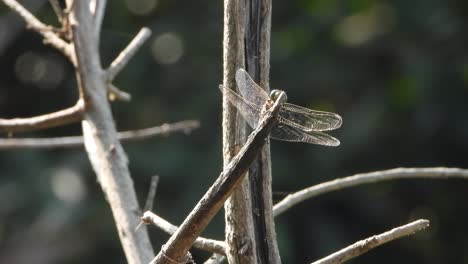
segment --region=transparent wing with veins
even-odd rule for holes
[[[327,134],[318,131],[314,131],[306,132],[295,127],[291,126],[284,126],[280,125],[271,130],[270,137],[271,138],[278,140],[296,142],[302,142],[311,144],[315,144],[329,146],[336,146],[340,145],[340,141],[337,139]]]
[[[246,121],[252,128],[256,128],[260,119],[261,111],[262,110],[253,103],[243,98],[238,94],[232,90],[220,84],[219,88],[228,99],[231,104],[235,106]]]
[[[271,132],[270,137],[279,140],[308,143],[331,146],[336,146],[340,144],[339,140],[319,131],[326,131],[335,129],[341,126],[342,120],[340,116],[332,113],[312,110],[292,104],[284,103],[281,107],[278,114],[278,124]],[[246,71],[239,69],[236,73],[236,82],[241,95],[226,87],[220,84],[220,89],[228,99],[238,110],[252,128],[256,128],[262,113],[262,109],[267,102],[271,99],[265,91],[253,81]]]
[[[270,99],[270,96],[259,86],[255,83],[247,72],[243,69],[239,69],[236,73],[236,83],[242,97],[246,100],[250,101],[260,109],[261,109],[266,102]]]
[[[313,110],[292,104],[286,103],[281,106],[279,113],[280,122],[293,122],[288,125],[290,125],[307,132],[314,131],[327,131],[336,129],[340,127],[342,123],[342,118],[338,115],[333,113]]]
[[[340,127],[342,123],[342,118],[338,115],[333,113],[313,110],[292,104],[286,103],[280,108],[279,115],[279,122],[295,127],[306,132],[315,131],[327,131],[336,129]],[[252,80],[248,73],[244,69],[239,69],[236,73],[236,82],[239,89],[240,93],[244,99],[249,101],[261,109],[262,107],[270,98],[266,92]]]

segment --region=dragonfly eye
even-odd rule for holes
[[[287,101],[287,97],[286,95],[283,91],[279,90],[272,90],[270,93],[270,98],[275,101],[278,99],[281,94],[285,94],[284,95],[282,98],[282,102],[280,103],[285,103]]]

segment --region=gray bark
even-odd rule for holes
[[[251,207],[250,184],[246,177],[240,187],[235,190],[229,199],[225,202],[225,214],[226,228],[225,233],[227,258],[229,263],[248,263],[253,264],[257,263],[257,256],[252,212]],[[245,24],[245,7],[242,1],[234,0],[224,0],[224,32],[223,55],[224,64],[223,73],[223,85],[232,89],[236,87],[234,77],[237,68],[244,67],[244,52],[243,31]],[[224,165],[225,167],[238,151],[240,147],[246,139],[247,125],[243,120],[234,107],[228,102],[227,98],[223,98],[223,151]]]
[[[94,170],[100,184],[111,207],[121,241],[128,263],[135,264],[148,263],[154,254],[149,239],[146,228],[141,228],[137,231],[134,230],[140,221],[139,216],[141,214],[128,167],[128,160],[118,139],[116,130],[107,96],[107,86],[105,72],[101,66],[98,48],[98,40],[95,34],[94,19],[90,11],[88,1],[75,1],[70,18],[77,63],[77,77],[81,93],[85,101],[86,108],[82,124],[85,147]],[[73,1],[68,0],[68,5]]]
[[[229,263],[280,263],[280,259],[277,246],[272,210],[271,185],[271,170],[269,144],[265,144],[260,156],[249,171],[249,179],[244,181],[241,187],[237,189],[225,205],[226,217],[226,230],[227,256]],[[245,68],[260,85],[268,90],[271,14],[271,1],[247,1],[225,0],[224,7],[224,85],[232,89],[236,88],[234,78],[237,68]],[[223,107],[223,148],[224,164],[226,165],[245,141],[245,137],[251,130],[234,108],[224,98]]]

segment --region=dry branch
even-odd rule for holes
[[[57,0],[49,0],[49,3],[51,6],[59,21],[62,22],[65,16],[65,14],[63,10],[60,5],[59,1]]]
[[[55,127],[75,122],[81,121],[83,115],[84,107],[83,101],[79,100],[75,105],[69,108],[55,112],[43,115],[27,118],[0,119],[0,131],[5,132],[20,132],[29,131],[48,128]]]
[[[95,5],[94,16],[95,23],[96,38],[99,39],[100,32],[102,25],[106,8],[107,2],[107,0],[94,0]]]
[[[82,136],[67,136],[69,137],[46,138],[8,138],[0,139],[0,150],[7,149],[45,149],[60,148],[79,147],[83,146],[84,141]],[[161,136],[167,136],[178,131],[187,134],[199,127],[199,122],[195,120],[187,120],[169,124],[164,124],[160,126],[153,127],[137,130],[126,131],[118,133],[118,139],[124,142],[128,142],[141,141],[152,137]]]
[[[257,258],[255,235],[250,184],[249,180],[245,179],[238,188],[235,189],[231,196],[226,202],[224,206],[225,230],[225,236],[227,256],[228,262],[256,264]],[[245,68],[244,34],[243,33],[246,21],[244,10],[246,2],[235,0],[225,0],[224,5],[223,60],[223,86],[236,88],[235,77],[236,70],[240,68]],[[224,95],[223,98],[222,126],[223,130],[223,163],[225,168],[237,153],[242,143],[245,142],[248,135],[248,126],[237,110]],[[249,247],[249,254],[238,254],[247,240]],[[216,257],[212,258],[211,262],[216,262]]]
[[[151,34],[151,30],[148,28],[142,28],[139,32],[129,44],[117,57],[111,64],[107,70],[107,78],[110,83],[117,75],[127,64],[129,61],[143,44],[147,40]]]
[[[271,157],[269,145],[266,145],[257,159],[253,164],[249,172],[250,190],[252,201],[253,218],[255,239],[256,257],[259,264],[263,263],[280,264],[281,262],[276,235],[273,212],[272,189]],[[245,26],[243,34],[245,57],[245,68],[254,81],[269,93],[270,45],[272,0],[250,0],[245,2]]]
[[[178,227],[172,224],[155,214],[147,210],[142,217],[142,222],[149,224],[152,224],[159,228],[170,235],[172,235],[176,232]],[[199,237],[194,241],[193,246],[196,248],[210,252],[225,255],[225,245],[224,241],[219,241],[211,239],[203,238],[204,237]]]
[[[271,165],[269,148],[267,144],[257,159],[252,165],[247,179],[233,193],[230,198],[225,204],[225,234],[227,246],[227,262],[244,264],[269,263],[276,264],[281,262],[279,257],[272,213],[271,186]],[[240,68],[246,69],[260,86],[265,89],[269,89],[268,80],[269,76],[271,12],[272,1],[256,0],[249,1],[225,0],[224,5],[223,63],[223,82],[224,86],[233,88],[237,86],[234,80],[235,72]],[[251,130],[239,113],[229,102],[227,98],[223,98],[223,158],[225,167],[237,152]]]
[[[182,262],[186,260],[186,255],[195,240],[200,234],[223,205],[236,186],[238,186],[243,179],[247,170],[253,161],[258,155],[266,141],[270,131],[276,123],[276,116],[281,105],[282,95],[266,113],[261,120],[258,127],[251,133],[246,143],[225,169],[187,217],[176,232],[163,247],[157,256],[151,262],[152,264],[156,263],[160,264],[165,263]]]
[[[131,96],[130,94],[119,89],[114,85],[111,83],[109,83],[108,86],[108,97],[110,101],[118,100],[122,101],[127,102],[131,100]]]
[[[388,170],[359,174],[318,184],[291,194],[286,197],[274,206],[274,215],[277,216],[301,202],[318,195],[355,186],[372,183],[398,179],[416,179],[425,178],[436,179],[459,178],[468,179],[468,169],[437,167],[434,168],[399,168]]]
[[[68,43],[62,39],[55,33],[53,32],[52,27],[48,26],[44,24],[40,21],[32,14],[20,4],[14,0],[2,0],[5,4],[23,18],[27,24],[29,28],[37,32],[42,35],[46,44],[49,44],[54,47],[61,52],[70,60],[73,65],[76,65],[76,59],[73,52],[72,46]]]
[[[396,239],[411,235],[428,227],[430,223],[428,220],[421,219],[411,223],[398,227],[384,233],[370,237],[364,240],[359,241],[347,247],[324,258],[314,262],[311,264],[337,264],[342,263],[363,254],[372,249],[386,243]]]
[[[157,187],[159,182],[159,176],[157,175],[155,175],[151,177],[151,181],[147,197],[143,211],[151,211],[153,208],[154,201],[156,194]]]
[[[134,229],[140,221],[138,214],[139,206],[128,166],[128,160],[119,140],[107,95],[108,82],[105,70],[101,66],[98,37],[94,15],[90,9],[91,0],[67,0],[67,7],[70,11],[69,20],[73,43],[77,61],[76,73],[80,91],[80,95],[84,97],[87,105],[82,124],[85,148],[90,161],[112,210],[118,233],[128,264],[139,264],[148,263],[154,255],[146,228]]]

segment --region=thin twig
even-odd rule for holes
[[[105,12],[107,0],[94,0],[96,7],[95,5],[94,18],[95,22],[96,36],[98,40],[99,38],[99,36]]]
[[[219,210],[232,192],[242,181],[245,177],[245,173],[260,152],[265,143],[270,131],[276,123],[276,116],[281,105],[281,101],[285,95],[283,93],[265,114],[261,120],[258,127],[251,133],[247,141],[237,154],[225,168],[215,182],[205,194],[184,221],[179,228],[163,247],[156,257],[150,262],[151,264],[158,263],[158,264],[167,263],[182,262],[186,260],[186,255],[195,240],[200,234]]]
[[[108,97],[110,101],[118,100],[122,101],[127,102],[131,100],[131,94],[130,94],[119,89],[111,83],[109,83],[108,86]]]
[[[0,29],[2,36],[0,40],[0,56],[2,56],[10,45],[10,44],[14,42],[19,34],[22,33],[25,27],[25,23],[24,19],[17,15],[17,13],[13,11],[4,14],[0,18]],[[23,0],[22,3],[28,6],[30,12],[35,12],[41,9],[44,4],[45,4],[46,0]]]
[[[151,177],[151,182],[147,197],[147,198],[143,211],[151,211],[153,208],[154,201],[158,184],[159,180],[159,176],[157,175],[155,175]]]
[[[57,17],[59,22],[62,23],[62,22],[64,18],[64,13],[62,8],[58,0],[49,0],[50,5],[51,5],[53,10]]]
[[[398,227],[384,233],[370,237],[364,240],[359,241],[347,247],[324,258],[314,262],[311,264],[337,264],[342,263],[363,254],[372,249],[386,243],[396,239],[411,235],[428,227],[430,223],[428,220],[421,219],[411,223]]]
[[[383,181],[399,179],[410,179],[427,178],[436,179],[459,178],[468,179],[468,169],[436,167],[434,168],[399,168],[368,173],[359,174],[318,184],[291,194],[286,197],[274,206],[274,216],[277,216],[301,202],[318,195],[355,186]]]
[[[55,112],[43,115],[27,118],[0,119],[0,132],[21,132],[49,128],[67,124],[79,121],[81,121],[84,109],[84,105],[82,100],[78,100],[78,102],[72,107]]]
[[[56,34],[53,32],[52,28],[44,24],[40,21],[32,14],[20,4],[14,0],[1,0],[9,7],[24,19],[28,25],[29,28],[37,32],[42,35],[46,44],[49,44],[54,47],[60,51],[70,60],[73,65],[76,65],[76,59],[73,52],[71,45],[62,39]]]
[[[134,55],[136,52],[149,37],[151,34],[151,29],[144,27],[139,32],[129,44],[117,57],[111,64],[107,70],[107,78],[110,83],[125,66]]]
[[[176,232],[178,227],[172,224],[155,214],[150,211],[146,211],[142,217],[142,222],[154,225],[170,235],[172,235]],[[224,241],[221,241],[199,237],[193,242],[193,247],[210,252],[225,255],[225,245]]]
[[[0,139],[0,150],[5,149],[46,149],[59,148],[80,147],[84,145],[83,136],[67,136],[69,137],[45,138],[8,138]],[[186,120],[180,122],[142,129],[126,131],[118,133],[118,138],[124,142],[140,141],[155,136],[166,136],[176,132],[182,132],[186,134],[199,127],[199,122],[196,120]]]

